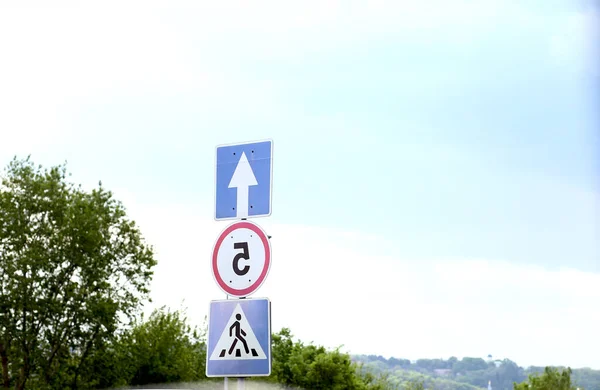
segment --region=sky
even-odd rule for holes
[[[215,145],[271,138],[274,142],[273,214],[255,221],[272,236],[273,262],[268,278],[255,296],[271,299],[274,332],[287,326],[298,339],[349,352],[408,358],[486,357],[509,358],[521,365],[565,365],[600,369],[600,310],[599,111],[600,8],[594,1],[318,1],[288,2],[261,0],[252,2],[146,1],[88,3],[10,1],[0,4],[0,164],[5,165],[16,155],[49,166],[67,162],[72,180],[90,189],[100,181],[121,200],[156,253],[157,263],[147,312],[157,307],[185,308],[192,322],[202,326],[210,300],[226,298],[211,276],[210,257],[216,238],[229,222],[213,220]]]

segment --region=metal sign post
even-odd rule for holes
[[[215,282],[226,295],[226,299],[210,302],[206,370],[207,377],[224,377],[224,389],[229,390],[229,377],[237,377],[237,390],[245,390],[245,377],[271,375],[271,304],[268,298],[247,298],[258,290],[268,275],[272,260],[270,238],[257,224],[246,220],[250,218],[271,216],[272,210],[273,160],[273,140],[251,142],[230,144],[217,146],[215,164],[215,220],[238,220],[224,229],[215,242],[211,260],[211,267]]]

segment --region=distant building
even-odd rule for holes
[[[433,369],[434,373],[439,376],[449,376],[452,372],[452,370],[450,369]]]
[[[497,367],[498,367],[502,364],[502,360],[498,359],[496,359],[494,360],[491,354],[489,354],[486,359],[483,359],[488,363],[492,363]]]
[[[492,390],[491,381],[488,381],[488,390]]]

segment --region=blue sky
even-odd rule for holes
[[[274,270],[259,293],[274,300],[275,326],[289,326],[300,338],[334,346],[342,343],[352,352],[411,358],[498,355],[525,364],[565,364],[600,367],[596,353],[600,318],[593,308],[600,296],[598,150],[599,12],[593,2],[544,1],[516,2],[491,0],[474,4],[465,1],[425,2],[310,2],[170,2],[168,6],[153,2],[97,6],[65,2],[50,7],[37,2],[27,6],[3,4],[0,9],[0,101],[0,161],[31,153],[36,162],[55,165],[67,159],[74,180],[90,186],[100,180],[123,201],[156,248],[159,261],[152,293],[156,304],[179,305],[183,299],[193,318],[201,322],[209,300],[223,297],[211,279],[207,262],[215,237],[227,224],[212,221],[215,145],[271,137],[275,142],[273,217],[257,221],[273,234]],[[413,318],[417,324],[405,324],[407,336],[390,343],[376,327],[393,313],[398,307],[398,318]],[[369,313],[368,320],[357,314],[347,332],[312,324],[317,317],[327,323],[336,312]],[[543,345],[544,333],[573,335],[572,343],[548,352]],[[487,338],[486,326],[504,337]],[[539,324],[561,317],[546,331]],[[196,269],[193,277],[176,270]],[[303,237],[300,249],[292,238]],[[174,292],[173,283],[186,286]]]

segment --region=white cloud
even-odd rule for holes
[[[383,0],[349,4],[338,1],[313,1],[292,3],[265,0],[257,2],[170,2],[168,8],[161,2],[104,2],[100,5],[65,1],[48,6],[45,2],[20,3],[16,6],[0,5],[0,52],[4,53],[0,66],[0,126],[3,136],[0,151],[11,155],[42,151],[68,144],[82,133],[88,135],[90,124],[82,125],[80,120],[93,106],[96,113],[108,104],[149,100],[166,107],[171,98],[185,96],[186,102],[196,104],[202,115],[221,121],[235,111],[237,116],[256,117],[284,116],[280,101],[283,87],[268,80],[250,80],[244,76],[244,67],[248,62],[310,58],[311,53],[356,46],[379,39],[399,38],[419,41],[434,38],[462,42],[481,38],[494,24],[517,20],[519,15],[531,14],[511,3],[496,1],[482,3],[437,1],[420,3]],[[113,129],[121,136],[127,135],[116,125],[96,131],[109,132]],[[138,138],[140,131],[131,126],[129,130]]]
[[[104,2],[101,6],[64,2],[59,7],[27,6],[11,7],[0,4],[0,49],[3,59],[0,64],[0,128],[3,136],[0,143],[0,154],[12,155],[42,152],[67,145],[75,149],[74,140],[96,135],[93,123],[81,123],[81,118],[103,110],[106,106],[145,101],[164,104],[174,97],[184,95],[198,106],[199,111],[211,113],[213,119],[230,113],[233,106],[239,114],[251,114],[256,111],[269,112],[275,108],[274,99],[264,103],[269,97],[269,90],[264,83],[235,79],[215,66],[211,67],[197,58],[195,45],[178,34],[174,26],[163,19],[161,8],[149,8],[145,6],[127,7],[120,3],[110,7]],[[138,137],[147,130],[130,127],[125,133],[117,126],[100,129],[103,136],[118,128],[113,135]],[[199,33],[201,40],[214,40],[205,34]],[[123,126],[122,118],[113,118],[117,125]]]
[[[218,47],[214,47],[212,38],[208,40],[199,39],[195,41],[202,49],[228,56],[254,59],[262,61],[281,60],[305,60],[316,54],[362,46],[380,40],[398,39],[413,42],[425,42],[433,40],[443,43],[463,43],[480,40],[495,26],[527,27],[537,15],[516,3],[497,1],[479,2],[461,1],[438,1],[418,2],[381,0],[365,2],[309,1],[293,3],[264,0],[250,3],[241,1],[223,2],[184,2],[189,18],[180,28],[188,34],[218,37]],[[190,27],[190,20],[196,22]]]
[[[182,65],[176,41],[158,21],[140,17],[133,24],[128,16],[110,10],[78,7],[48,8],[4,8],[0,13],[0,50],[3,54],[3,59],[0,63],[0,104],[3,114],[0,119],[0,127],[3,131],[2,149],[17,153],[53,147],[61,142],[68,135],[68,124],[74,118],[73,104],[106,90],[167,81],[180,81],[191,76],[191,72]]]
[[[255,296],[267,296],[272,300],[274,330],[289,326],[295,335],[307,343],[311,341],[331,347],[344,345],[344,350],[354,353],[370,353],[407,358],[491,355],[510,358],[522,365],[567,364],[577,367],[588,365],[598,368],[600,364],[594,352],[600,345],[595,333],[600,326],[600,313],[594,309],[600,299],[600,274],[585,273],[567,268],[555,271],[525,264],[517,265],[498,260],[460,259],[414,259],[392,252],[394,246],[372,237],[363,238],[361,232],[347,232],[278,223],[269,218],[255,221],[272,234],[273,264],[269,277]],[[153,285],[154,307],[163,304],[178,308],[183,300],[193,321],[201,325],[210,300],[225,298],[212,279],[209,260],[214,240],[227,223],[212,221],[207,204],[170,206],[143,205],[132,205],[131,215],[138,220],[145,234],[156,247],[159,261]],[[390,248],[389,256],[371,255],[373,247]]]

